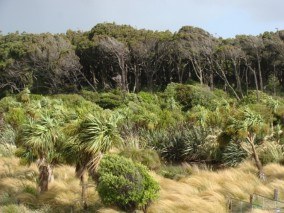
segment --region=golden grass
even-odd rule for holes
[[[161,186],[161,191],[159,200],[152,204],[149,209],[149,212],[206,212],[221,212],[219,213],[226,212],[227,197],[231,197],[249,202],[249,195],[255,193],[272,198],[274,188],[278,188],[280,192],[280,198],[283,198],[284,180],[284,167],[277,164],[271,164],[266,166],[264,170],[269,179],[265,182],[262,182],[256,177],[257,171],[252,162],[245,162],[237,168],[232,168],[216,172],[201,170],[197,168],[192,169],[193,173],[190,177],[184,178],[177,181],[169,180],[159,176],[155,175],[154,176],[159,182]],[[268,211],[255,210],[252,212],[266,212]]]
[[[222,170],[216,172],[200,169],[195,166],[191,166],[192,173],[189,177],[183,178],[178,181],[173,180],[162,177],[153,172],[150,174],[159,182],[161,189],[159,199],[150,205],[148,212],[151,213],[192,212],[203,213],[219,213],[226,212],[226,206],[228,197],[249,201],[249,194],[256,193],[268,197],[272,197],[274,188],[278,188],[280,193],[279,198],[284,200],[284,167],[277,164],[271,164],[264,167],[264,171],[268,178],[266,182],[262,182],[256,177],[257,171],[252,162],[245,162],[237,168],[233,168]],[[0,198],[3,193],[7,193],[12,197],[18,200],[21,204],[39,206],[47,204],[53,209],[56,209],[62,212],[66,211],[69,212],[71,208],[76,211],[82,208],[80,201],[81,187],[79,181],[74,174],[74,168],[66,165],[54,168],[55,181],[51,183],[48,192],[41,194],[37,192],[36,178],[38,174],[36,166],[32,165],[29,167],[20,165],[18,158],[0,158]],[[94,186],[87,190],[87,203],[93,208],[93,212],[109,213],[120,212],[114,208],[104,207],[101,203]],[[265,211],[255,210],[254,213],[267,212]],[[8,208],[15,208],[13,206]]]

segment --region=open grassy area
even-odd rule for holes
[[[201,169],[196,166],[191,166],[192,175],[177,180],[173,180],[160,176],[153,172],[150,174],[159,182],[161,189],[160,198],[149,206],[148,212],[152,213],[161,212],[213,212],[226,212],[226,206],[228,197],[249,201],[249,195],[253,193],[260,194],[267,197],[273,197],[273,192],[274,188],[278,188],[280,193],[279,198],[284,200],[284,167],[277,164],[270,164],[264,167],[267,178],[266,182],[261,182],[256,176],[257,170],[253,163],[246,161],[236,168],[227,169],[216,171],[210,171],[205,169]],[[55,181],[51,183],[49,191],[39,195],[36,184],[38,170],[34,164],[29,167],[19,165],[19,159],[14,157],[8,158],[0,157],[0,208],[1,212],[67,212],[74,211],[78,212],[83,211],[80,201],[81,188],[78,180],[74,174],[74,168],[69,166],[63,165],[55,168],[54,173]],[[87,191],[87,202],[89,206],[88,212],[119,212],[115,208],[103,206],[92,182],[90,182],[90,186]]]

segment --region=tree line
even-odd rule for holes
[[[185,83],[195,81],[208,86],[213,90],[215,87],[224,89],[234,95],[237,99],[241,99],[249,89],[270,92],[275,94],[283,90],[284,74],[284,31],[266,32],[257,36],[245,35],[238,35],[234,38],[227,39],[217,38],[200,28],[189,26],[184,26],[177,32],[173,33],[169,31],[154,31],[142,29],[136,29],[127,25],[118,25],[114,23],[99,23],[89,31],[85,32],[68,30],[65,34],[54,34],[46,33],[42,34],[12,33],[5,35],[0,35],[0,89],[2,97],[8,94],[18,92],[28,87],[33,93],[50,94],[75,92],[81,89],[100,90],[106,90],[116,88],[126,91],[138,92],[142,90],[162,90],[171,82]]]

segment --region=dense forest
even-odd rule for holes
[[[12,33],[0,36],[0,86],[2,94],[19,92],[28,86],[33,93],[47,94],[75,92],[83,88],[94,90],[108,90],[114,88],[119,88],[125,91],[158,90],[164,89],[170,82],[185,83],[192,81],[197,81],[201,84],[207,85],[212,89],[221,88],[233,94],[237,99],[241,99],[249,89],[272,92],[275,94],[283,88],[284,75],[283,71],[284,43],[284,31],[266,32],[258,36],[238,35],[233,39],[227,39],[217,38],[200,28],[185,26],[175,33],[168,31],[161,32],[146,30],[138,30],[130,26],[106,23],[97,25],[89,31],[85,32],[68,30],[65,34],[42,34]]]
[[[46,34],[9,33],[0,37],[0,212],[133,212],[138,209],[144,212],[226,212],[228,198],[248,201],[250,194],[257,193],[271,198],[274,188],[280,189],[279,199],[284,199],[284,139],[283,135],[284,117],[284,31],[266,32],[258,36],[239,35],[231,39],[217,38],[199,28],[188,26],[182,27],[178,32],[138,30],[130,26],[106,23],[97,25],[87,32],[69,30],[64,34]],[[260,209],[265,207],[255,204]]]

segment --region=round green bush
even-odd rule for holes
[[[148,170],[143,166],[141,164],[135,163],[131,160],[117,155],[106,155],[102,160],[99,167],[98,172],[99,177],[98,182],[97,189],[103,203],[107,205],[115,205],[124,210],[131,211],[138,209],[146,209],[150,202],[158,197],[159,186],[157,182],[148,174]]]

